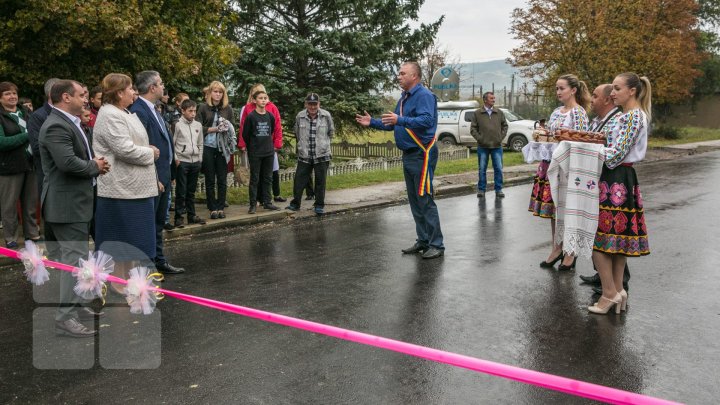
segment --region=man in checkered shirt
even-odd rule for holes
[[[315,199],[314,210],[317,215],[324,215],[324,205],[325,189],[327,173],[331,158],[330,144],[335,131],[334,125],[331,114],[326,110],[320,108],[320,101],[317,93],[309,93],[305,100],[305,109],[297,114],[294,129],[297,141],[297,157],[298,161],[294,180],[293,199],[286,208],[293,211],[300,210],[302,193],[314,171],[315,183]]]

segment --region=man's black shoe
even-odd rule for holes
[[[64,321],[56,321],[55,326],[55,331],[57,335],[69,336],[72,337],[81,338],[92,337],[97,334],[96,330],[89,329],[75,318],[71,318]]]
[[[163,229],[166,231],[172,231],[176,227],[169,223],[167,223],[163,225]]]
[[[296,212],[297,211],[301,208],[300,207],[296,205],[291,203],[285,209]]]
[[[602,287],[592,287],[592,290],[595,294],[602,295],[603,291],[602,292]]]
[[[283,196],[277,196],[272,199],[276,202],[286,202],[287,200],[288,199],[281,197]]]
[[[485,196],[485,192],[483,191],[478,191],[477,194],[477,198],[484,198]]]
[[[164,274],[180,274],[185,272],[184,268],[175,267],[171,265],[167,262],[161,264],[160,263],[156,263],[156,269],[160,272]]]
[[[592,276],[587,276],[581,275],[579,276],[583,282],[589,284],[593,285],[600,286],[601,284],[600,278],[598,273],[596,273]]]
[[[424,253],[427,249],[428,251],[428,247],[416,242],[412,247],[406,249],[402,249],[402,252],[405,254]]]
[[[196,215],[188,219],[188,224],[196,224],[205,225],[206,223],[206,221],[200,217]]]
[[[599,274],[596,271],[596,274],[592,276],[584,276],[580,275],[581,280],[585,283],[600,287],[601,285]],[[623,279],[623,287],[625,291],[629,291],[629,286],[628,282],[630,277],[628,268],[626,263]],[[601,288],[596,289],[601,291]]]
[[[90,308],[86,307],[82,307],[77,311],[78,313],[78,319],[82,321],[87,321],[94,320],[97,315],[98,318],[102,318],[105,314],[105,313],[101,311],[99,312],[95,312]]]
[[[280,208],[276,206],[271,203],[266,203],[268,204],[263,204],[263,208],[267,210],[279,210]]]
[[[255,214],[256,212],[256,206],[254,204],[249,207],[248,214]]]
[[[431,246],[428,250],[423,253],[422,258],[425,259],[433,259],[438,258],[444,255],[444,250],[442,250],[432,247]]]
[[[184,226],[184,219],[181,217],[176,217],[174,221],[174,227],[179,228],[185,227]]]
[[[496,195],[496,198],[505,198],[505,196],[504,192],[501,191],[497,191],[495,195]]]

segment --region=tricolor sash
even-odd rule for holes
[[[430,152],[432,148],[436,143],[437,137],[434,137],[430,143],[427,146],[423,145],[420,139],[412,129],[405,128],[407,132],[413,140],[424,153],[424,157],[419,186],[418,193],[419,196],[424,196],[426,192],[432,195],[431,186],[431,180],[429,163],[430,157]]]

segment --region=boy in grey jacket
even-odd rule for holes
[[[174,139],[175,161],[177,167],[176,176],[176,194],[175,227],[183,226],[183,215],[187,214],[188,224],[206,224],[205,220],[196,215],[194,202],[198,179],[202,164],[203,148],[203,131],[202,124],[194,119],[196,115],[197,106],[194,101],[187,99],[182,102],[180,106],[182,116],[175,125]]]

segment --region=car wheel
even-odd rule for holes
[[[528,144],[528,142],[527,138],[523,135],[519,134],[515,134],[510,137],[508,141],[508,145],[510,149],[514,151],[521,152],[522,148],[526,145]]]
[[[450,147],[458,145],[455,139],[452,135],[445,134],[447,135],[441,135],[438,141],[438,146],[441,147]]]

